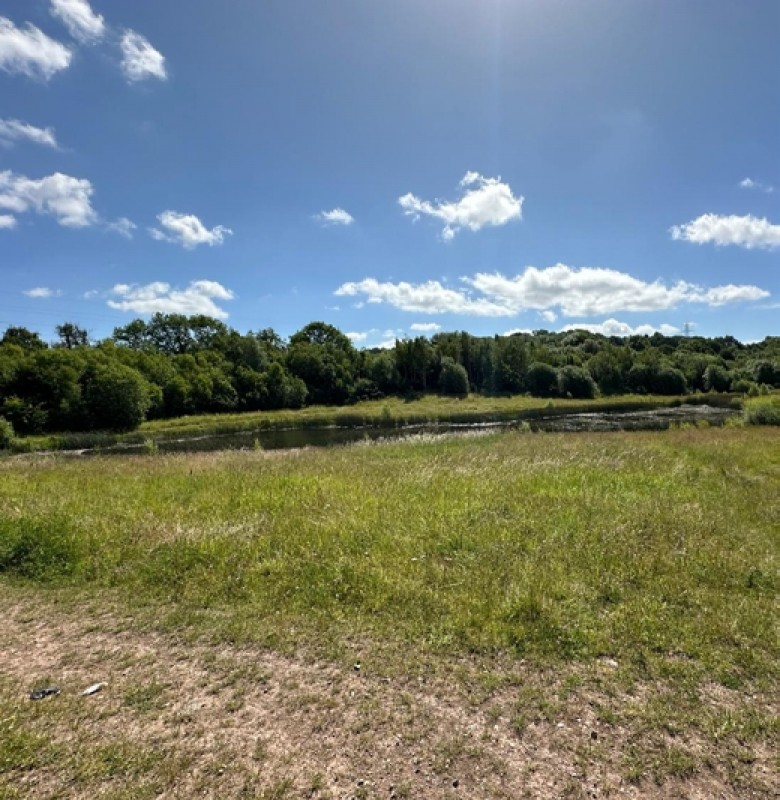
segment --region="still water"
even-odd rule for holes
[[[479,423],[431,423],[393,427],[334,427],[254,431],[172,440],[162,440],[155,442],[158,452],[202,452],[231,449],[251,449],[255,447],[266,449],[292,449],[306,447],[325,447],[349,444],[363,440],[393,439],[424,433],[466,433],[474,431],[511,430],[526,424],[535,432],[587,432],[612,431],[664,430],[675,424],[709,424],[717,427],[739,412],[729,408],[720,408],[707,405],[682,405],[675,408],[649,409],[628,412],[560,413],[510,421]],[[141,444],[119,446],[100,450],[101,454],[129,454],[146,452],[148,448]]]

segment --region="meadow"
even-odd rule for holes
[[[558,435],[515,432],[461,437],[436,436],[318,451],[244,452],[81,459],[32,455],[0,460],[0,596],[12,624],[3,630],[0,646],[8,655],[0,688],[0,796],[168,796],[323,797],[772,797],[777,790],[777,553],[780,530],[780,429],[727,427],[654,433]],[[87,684],[94,677],[110,684],[89,708],[71,691],[34,705],[23,694],[43,682]]]

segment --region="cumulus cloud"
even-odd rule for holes
[[[753,286],[733,286],[705,289],[683,281],[668,286],[659,280],[650,283],[613,269],[587,267],[578,269],[561,263],[544,269],[529,267],[515,278],[508,278],[498,273],[478,273],[472,278],[463,279],[465,283],[478,291],[493,302],[498,302],[518,311],[559,309],[565,317],[586,317],[621,311],[648,311],[668,309],[683,303],[693,302],[720,305],[724,302],[761,299],[770,293]]]
[[[106,29],[103,17],[92,10],[87,0],[50,0],[51,4],[50,10],[52,15],[61,20],[73,37],[83,44],[88,44],[98,41],[104,36]]]
[[[738,184],[741,188],[758,190],[767,193],[773,193],[775,188],[771,185],[747,177]]]
[[[215,302],[234,299],[234,293],[217,282],[206,280],[192,281],[185,289],[176,289],[166,282],[154,282],[144,285],[116,284],[110,292],[115,299],[109,299],[106,304],[113,309],[141,314],[166,313],[176,313],[188,315],[196,315],[201,314],[223,319],[228,317],[228,313]]]
[[[53,75],[69,66],[72,58],[72,53],[66,46],[49,37],[36,27],[28,23],[25,28],[17,28],[12,21],[4,17],[0,17],[0,69],[10,73],[22,74],[34,78],[50,79]]]
[[[699,290],[698,294],[695,299],[696,302],[701,302],[713,307],[717,307],[738,302],[759,300],[770,296],[770,293],[755,286],[729,284],[722,286],[713,288],[706,290]]]
[[[30,298],[37,299],[48,299],[54,297],[58,297],[62,295],[61,290],[56,290],[46,287],[37,287],[29,290],[23,291],[23,294]]]
[[[0,214],[0,230],[7,230],[15,228],[17,224],[17,220],[14,216],[6,214]]]
[[[152,227],[149,231],[151,236],[158,241],[166,241],[180,244],[186,249],[192,249],[200,245],[206,244],[212,246],[223,244],[225,237],[234,233],[229,228],[219,225],[211,229],[206,228],[197,216],[168,210],[158,215],[158,220],[164,231]]]
[[[478,173],[469,171],[461,181],[460,187],[466,190],[461,199],[457,201],[425,201],[411,193],[401,196],[398,201],[405,213],[416,221],[422,216],[432,217],[445,223],[441,235],[446,242],[452,240],[457,232],[463,228],[467,228],[472,231],[478,231],[487,226],[500,226],[522,218],[523,196],[515,197],[510,187],[498,178],[486,178]]]
[[[118,234],[127,239],[133,239],[133,232],[137,229],[137,225],[129,219],[125,217],[121,217],[112,222],[106,224],[106,228],[110,231]]]
[[[16,119],[0,119],[0,144],[9,146],[20,140],[26,140],[56,149],[58,145],[56,139],[54,130],[51,128],[40,128]]]
[[[753,285],[726,285],[707,289],[682,281],[669,285],[657,281],[650,283],[618,271],[604,268],[572,268],[562,263],[543,269],[529,267],[513,278],[497,273],[478,273],[471,277],[460,278],[465,287],[456,289],[445,287],[438,281],[428,281],[421,284],[380,282],[373,278],[343,284],[334,292],[338,296],[362,297],[369,303],[386,303],[401,310],[419,313],[456,313],[474,316],[495,317],[513,316],[529,310],[559,312],[568,317],[586,317],[622,311],[636,312],[665,310],[683,303],[701,303],[711,306],[766,298],[770,293]]]
[[[76,178],[58,173],[36,180],[4,170],[0,175],[0,209],[17,214],[31,211],[55,217],[59,224],[66,227],[79,228],[95,224],[99,219],[91,204],[93,188],[89,180]]]
[[[315,219],[325,226],[348,226],[354,223],[354,217],[345,210],[339,207],[329,211],[323,211],[315,215]]]
[[[167,80],[167,73],[165,65],[165,57],[153,47],[149,41],[142,35],[132,30],[126,30],[123,35],[120,44],[123,55],[121,66],[127,80],[132,83],[151,78]]]
[[[414,323],[410,325],[410,330],[417,332],[426,333],[431,333],[436,332],[441,330],[441,325],[433,322],[427,323]]]
[[[667,336],[675,335],[680,333],[680,329],[674,326],[665,323],[657,326],[646,324],[633,327],[627,323],[611,318],[601,323],[585,324],[580,323],[563,326],[562,331],[582,330],[603,335],[609,337],[626,337],[636,335],[652,335],[657,332]]]
[[[735,245],[750,249],[770,249],[780,246],[780,225],[771,223],[765,218],[758,218],[752,215],[740,216],[735,215],[723,216],[725,215],[705,214],[690,222],[679,226],[673,226],[670,230],[672,238],[676,240],[683,240],[698,244],[712,243],[718,246]]]
[[[401,310],[422,313],[459,313],[477,316],[508,316],[515,313],[505,305],[492,302],[484,298],[473,299],[468,292],[446,288],[438,281],[430,281],[420,284],[380,282],[373,278],[368,278],[361,281],[344,283],[334,292],[338,296],[364,296],[368,303],[386,303]]]
[[[404,337],[404,331],[392,329],[382,330],[374,328],[367,331],[361,332],[349,332],[345,334],[352,342],[353,344],[366,346],[372,349],[390,349],[394,348],[396,340]]]

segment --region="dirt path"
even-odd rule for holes
[[[386,677],[352,665],[322,663],[260,651],[195,644],[138,628],[132,620],[114,612],[100,614],[87,607],[66,610],[0,585],[3,613],[0,641],[0,798],[193,798],[481,798],[765,798],[779,789],[769,754],[753,746],[735,778],[722,764],[691,767],[685,763],[653,774],[631,775],[631,754],[647,745],[642,730],[619,725],[602,709],[638,700],[594,692],[600,670],[607,676],[616,666],[605,662],[577,690],[564,691],[573,676],[529,675],[520,664],[513,680],[497,688],[477,679]],[[61,694],[36,703],[27,698],[28,691],[48,681],[61,687]],[[692,753],[706,745],[676,733],[676,741]],[[99,680],[108,685],[94,696],[80,697],[80,691]],[[672,753],[668,742],[658,752]]]

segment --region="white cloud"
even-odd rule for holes
[[[158,241],[166,241],[180,244],[186,249],[192,249],[200,245],[206,244],[210,246],[221,245],[227,235],[232,235],[232,230],[220,225],[210,229],[206,228],[197,216],[168,210],[158,215],[158,220],[166,232],[153,228],[149,230],[151,236]]]
[[[515,328],[508,330],[501,335],[506,336],[511,336],[517,334],[531,334],[534,332],[530,329],[524,328]]]
[[[50,79],[53,75],[69,66],[72,56],[71,51],[61,43],[49,37],[36,27],[28,23],[24,29],[18,28],[8,18],[0,17],[0,69],[10,73],[18,73],[35,78]]]
[[[369,303],[387,303],[402,310],[420,313],[460,313],[478,316],[508,316],[516,313],[505,305],[489,301],[483,298],[473,300],[467,292],[446,288],[438,281],[430,281],[420,284],[380,282],[372,278],[368,278],[363,281],[344,283],[334,292],[338,296],[353,296],[364,295]]]
[[[39,128],[30,124],[14,119],[0,119],[0,144],[10,145],[19,140],[27,140],[34,143],[54,148],[58,148],[54,130],[51,128]]]
[[[639,312],[665,310],[683,303],[702,303],[713,307],[735,302],[758,300],[769,296],[769,292],[751,285],[728,285],[707,289],[681,281],[669,286],[659,281],[649,283],[622,272],[601,268],[572,268],[562,263],[543,269],[528,267],[513,279],[498,273],[478,273],[472,277],[460,278],[466,288],[454,289],[445,287],[437,280],[419,284],[380,282],[373,278],[343,284],[334,292],[338,296],[361,296],[369,303],[386,303],[401,310],[419,313],[456,313],[474,316],[497,317],[514,316],[528,310],[559,312],[568,317],[586,317],[621,311]]]
[[[737,302],[760,300],[770,296],[770,293],[754,286],[730,284],[702,291],[701,290],[695,302],[702,302],[712,307],[717,307]]]
[[[33,212],[54,216],[60,225],[74,228],[85,227],[95,224],[99,219],[91,204],[93,188],[89,180],[76,178],[58,173],[36,180],[4,170],[0,175],[0,209],[16,213]]]
[[[759,299],[768,296],[768,292],[753,286],[722,287],[706,290],[683,281],[670,285],[657,281],[649,283],[625,273],[610,269],[586,267],[580,269],[559,264],[543,269],[529,267],[515,278],[508,278],[498,273],[478,273],[472,278],[463,279],[465,283],[481,293],[493,302],[501,303],[517,311],[558,309],[566,317],[586,317],[621,311],[650,311],[672,308],[679,304],[694,302],[720,306],[723,302],[714,302],[716,298],[728,302]],[[724,290],[732,299],[725,299]]]
[[[323,211],[315,216],[315,219],[327,226],[348,226],[354,223],[354,217],[342,208],[338,207],[330,211]]]
[[[153,47],[149,41],[142,35],[132,30],[125,30],[120,43],[123,55],[121,66],[127,80],[132,83],[150,78],[167,79],[167,73],[165,65],[165,57]]]
[[[123,237],[129,239],[133,239],[133,232],[137,229],[137,225],[129,219],[125,217],[121,217],[106,225],[108,230],[117,233]]]
[[[441,326],[437,323],[431,322],[429,323],[414,323],[410,325],[410,330],[418,332],[427,333],[431,333],[436,332],[441,330]]]
[[[383,334],[384,338],[371,346],[375,349],[389,350],[394,348],[397,340],[403,337],[403,332],[387,331]]]
[[[15,228],[17,225],[17,221],[15,217],[11,215],[5,214],[0,214],[0,230],[6,230]]]
[[[62,295],[61,290],[56,290],[46,287],[37,287],[29,290],[23,291],[23,294],[30,298],[37,299],[48,299],[54,297],[58,297]]]
[[[549,323],[553,323],[557,320],[558,316],[555,312],[550,310],[548,310],[539,312],[543,320]]]
[[[487,226],[500,226],[522,218],[523,196],[515,197],[510,187],[498,178],[485,178],[478,173],[469,171],[460,182],[460,188],[468,189],[460,200],[453,202],[437,200],[433,202],[422,200],[410,192],[397,200],[407,216],[411,216],[416,221],[423,214],[440,220],[445,224],[441,236],[446,241],[452,240],[457,232],[464,227],[476,232]]]
[[[767,193],[774,193],[774,186],[760,182],[747,177],[740,182],[739,184],[740,188],[753,189]]]
[[[83,299],[90,300],[96,298],[101,293],[97,290],[87,290],[83,295]]]
[[[730,215],[705,214],[690,222],[679,226],[673,226],[670,230],[673,239],[689,241],[698,244],[712,243],[718,246],[735,245],[750,249],[756,248],[771,249],[780,246],[780,225],[770,223],[766,218],[758,218],[751,215],[742,216]]]
[[[593,333],[597,333],[609,337],[626,337],[636,335],[652,335],[657,332],[667,336],[680,334],[680,329],[667,323],[656,326],[646,324],[633,327],[626,323],[610,318],[601,323],[588,324],[580,323],[563,326],[562,331],[583,330]]]
[[[214,302],[234,299],[234,293],[215,281],[199,280],[191,282],[187,288],[182,290],[174,289],[166,282],[154,282],[143,286],[122,284],[116,284],[110,292],[118,299],[107,300],[108,306],[117,310],[134,312],[139,314],[166,313],[178,313],[188,315],[202,314],[223,319],[228,317],[228,313]]]
[[[355,345],[360,345],[374,349],[392,349],[395,345],[396,339],[403,338],[404,334],[403,330],[388,329],[383,331],[376,328],[363,332],[349,332],[345,334]]]
[[[82,43],[86,44],[98,41],[104,36],[106,28],[103,17],[93,12],[87,0],[51,0],[51,14],[62,21],[72,36]]]

